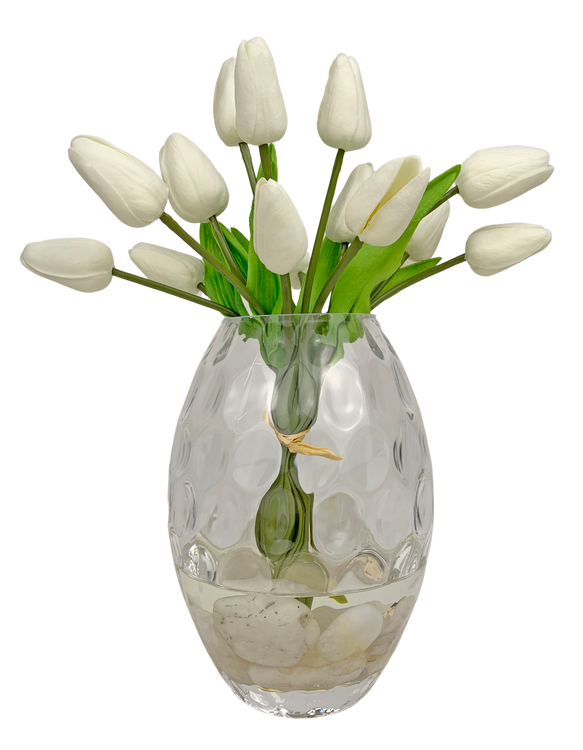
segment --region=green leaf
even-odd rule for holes
[[[366,294],[370,297],[370,293],[380,281],[389,277],[398,269],[402,258],[402,253],[390,247],[377,248],[364,244],[357,255],[348,266],[337,282],[332,292],[329,310],[331,312],[367,312],[366,307]],[[382,268],[382,278],[375,283],[371,280],[380,273]],[[364,294],[364,300],[359,300],[360,294]]]
[[[235,311],[240,315],[244,316],[249,315],[240,295],[234,288],[230,282],[205,261],[205,285],[208,295],[211,300],[219,303]],[[210,223],[204,223],[200,225],[200,243],[217,259],[226,265],[226,262],[213,234]]]
[[[220,226],[236,263],[245,278],[247,277],[248,259],[248,242],[247,247],[243,246],[230,230],[221,223]]]
[[[440,262],[441,258],[432,258],[399,268],[387,281],[385,285],[379,290],[375,296],[375,298],[380,296],[396,286],[424,271],[433,268]]]
[[[245,235],[236,228],[232,227],[230,231],[244,249],[246,254],[248,254],[249,239],[245,237]]]
[[[421,221],[454,183],[462,165],[456,165],[437,177],[429,183],[417,209],[408,227],[399,239],[390,246],[380,247],[364,245],[339,279],[333,291],[329,312],[341,312],[370,313],[370,295],[373,289],[384,280],[390,278],[398,269],[407,246],[416,228]]]
[[[334,242],[327,237],[325,237],[322,244],[315,273],[311,296],[310,305],[307,311],[311,312],[326,282],[332,273],[338,262],[340,255],[341,244]],[[301,310],[305,284],[305,277],[296,308],[296,313]]]

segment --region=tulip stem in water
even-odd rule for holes
[[[229,246],[224,235],[220,224],[215,216],[211,216],[209,220],[213,233],[227,263],[234,275],[244,284],[246,283],[244,278],[232,254]]]
[[[237,313],[229,308],[183,291],[142,277],[113,268],[112,275],[122,279],[178,297],[212,309],[222,313],[224,316],[237,317]]]
[[[450,268],[463,262],[466,260],[465,253],[446,262],[420,273],[397,285],[373,301],[370,309],[373,309],[389,298],[406,288],[416,283]]]
[[[271,166],[271,159],[269,151],[269,144],[264,144],[259,146],[260,157],[263,170],[263,174],[266,180],[272,179],[273,176]]]
[[[350,245],[337,264],[334,270],[328,279],[321,292],[313,308],[313,313],[321,313],[328,296],[331,292],[342,274],[346,268],[356,255],[364,243],[357,237]]]
[[[255,194],[256,182],[256,178],[255,171],[253,165],[252,158],[248,144],[242,141],[239,145],[240,150],[247,173],[249,181],[253,195]]]
[[[254,296],[247,290],[246,286],[242,283],[232,274],[208,251],[192,237],[169,215],[163,212],[159,218],[172,231],[178,236],[223,276],[228,280],[244,299],[246,299],[259,315],[265,315],[265,312]]]
[[[316,235],[304,286],[301,313],[304,314],[309,312],[313,284],[319,255],[323,241],[328,220],[345,152],[344,150],[339,149],[336,155],[329,184],[324,203]]]

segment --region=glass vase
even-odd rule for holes
[[[169,535],[180,587],[201,639],[217,669],[238,697],[256,709],[279,716],[312,717],[338,712],[356,703],[374,684],[396,648],[419,594],[430,544],[433,518],[432,468],[421,415],[403,366],[373,315],[320,314],[224,319],[196,371],[177,425],[170,465],[169,496]]]

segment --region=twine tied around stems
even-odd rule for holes
[[[310,429],[309,428],[298,433],[289,435],[285,435],[279,432],[273,424],[269,416],[268,408],[267,407],[263,416],[263,421],[271,427],[280,443],[287,447],[290,452],[295,454],[299,453],[304,455],[324,457],[335,461],[339,461],[343,459],[343,455],[338,455],[328,448],[309,445],[303,441]]]

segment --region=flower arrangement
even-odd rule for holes
[[[234,319],[228,324],[233,334],[213,359],[216,366],[226,357],[236,329],[245,342],[253,338],[272,379],[268,395],[259,393],[263,418],[280,444],[281,456],[260,494],[252,522],[255,547],[233,544],[237,564],[267,573],[253,593],[217,598],[209,612],[199,588],[189,592],[190,580],[216,582],[209,541],[200,535],[181,540],[171,527],[173,551],[184,594],[207,650],[238,695],[255,707],[282,715],[322,715],[349,706],[368,690],[394,651],[417,598],[432,520],[432,499],[422,504],[429,467],[418,472],[413,513],[423,541],[412,588],[353,603],[348,597],[366,580],[391,586],[382,558],[367,549],[353,558],[364,571],[360,579],[356,566],[333,576],[314,540],[314,493],[304,489],[295,454],[342,462],[343,454],[307,442],[307,436],[317,420],[322,383],[352,344],[365,340],[373,352],[376,345],[362,319],[379,305],[411,285],[465,262],[480,276],[494,275],[545,249],[552,233],[535,224],[505,224],[480,227],[468,237],[464,253],[445,261],[435,255],[450,213],[450,199],[458,194],[471,209],[496,207],[544,183],[553,172],[546,150],[521,146],[484,148],[432,179],[418,156],[395,157],[375,170],[370,162],[355,166],[334,201],[345,153],[365,148],[373,132],[357,60],[341,53],[332,63],[317,120],[319,137],[337,153],[310,254],[307,228],[279,179],[275,144],[286,134],[287,114],[270,49],[260,37],[240,43],[236,57],[226,60],[219,73],[214,96],[214,122],[224,145],[239,148],[252,192],[249,233],[219,222],[229,204],[228,186],[206,154],[184,134],[170,134],[160,152],[160,175],[130,154],[95,136],[76,136],[68,153],[74,168],[114,214],[129,227],[144,227],[159,219],[197,255],[141,242],[128,252],[143,276],[116,269],[110,248],[97,240],[78,238],[48,240],[27,245],[20,258],[28,270],[81,292],[104,290],[115,277],[180,297]],[[333,690],[360,684],[349,696],[339,693],[316,710],[313,702],[286,705],[272,692]],[[180,220],[200,225],[198,240],[165,210],[168,202]],[[347,609],[325,616],[321,597]],[[395,468],[402,471],[399,439],[393,447]],[[415,437],[430,466],[418,420]],[[249,146],[258,146],[260,165],[256,171]],[[334,496],[325,499],[333,516],[338,510]],[[189,455],[178,439],[178,454]],[[273,592],[293,597],[276,601]]]
[[[354,167],[334,203],[334,198],[345,153],[365,148],[373,132],[357,60],[340,53],[332,64],[316,123],[321,140],[337,152],[311,254],[308,250],[308,233],[289,195],[279,181],[274,143],[286,134],[287,114],[271,52],[262,38],[241,42],[236,57],[226,60],[219,73],[214,96],[214,118],[218,135],[227,147],[239,147],[253,193],[249,235],[218,222],[229,203],[228,186],[205,153],[185,135],[171,134],[160,151],[160,176],[147,165],[101,138],[80,135],[72,140],[68,155],[77,172],[120,220],[131,227],[144,227],[159,219],[201,258],[143,242],[130,249],[130,257],[146,278],[116,269],[110,249],[98,240],[74,238],[31,243],[25,247],[20,260],[30,271],[80,291],[92,292],[104,289],[114,276],[181,297],[231,317],[308,313],[367,313],[412,284],[466,261],[474,272],[485,276],[495,274],[546,248],[552,234],[540,225],[508,224],[482,227],[468,237],[465,253],[445,262],[433,257],[449,217],[449,199],[458,194],[472,208],[490,208],[506,202],[545,182],[553,171],[547,151],[522,145],[482,149],[433,179],[417,155],[392,159],[375,170],[370,162]],[[165,211],[168,201],[181,220],[201,225],[198,241]],[[260,166],[256,174],[249,146],[259,146]],[[300,291],[295,301],[292,289]]]

